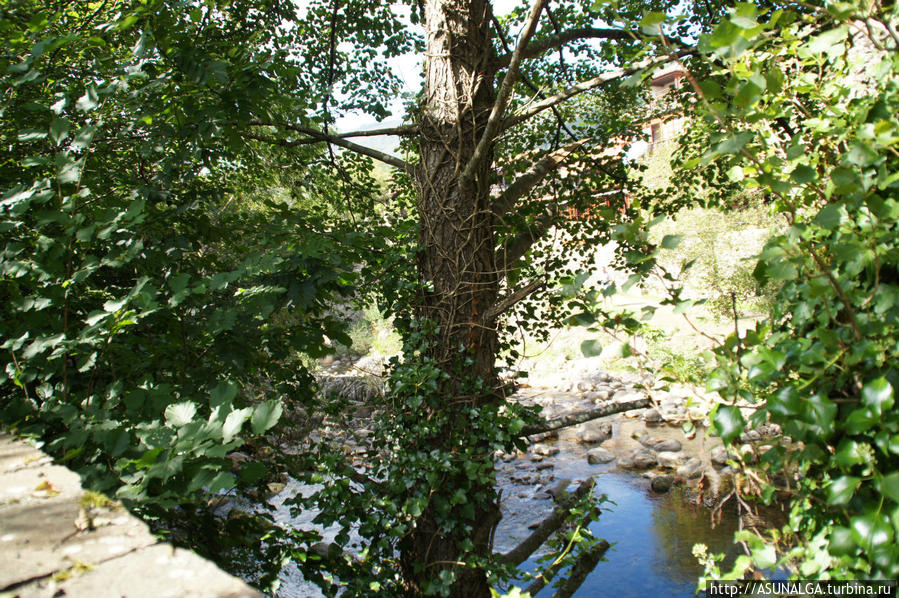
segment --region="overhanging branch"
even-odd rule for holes
[[[559,498],[559,505],[538,526],[530,535],[517,546],[502,556],[502,560],[514,566],[520,565],[548,539],[550,535],[562,526],[568,517],[570,508],[590,492],[595,485],[595,478],[588,478],[572,493]]]
[[[417,125],[402,125],[395,127],[388,127],[377,129],[371,129],[335,134],[333,136],[339,138],[345,138],[369,136],[410,136],[418,133],[419,129]]]
[[[530,105],[522,111],[507,118],[502,124],[501,130],[506,130],[523,122],[541,112],[584,92],[594,89],[606,83],[627,77],[641,70],[662,65],[670,61],[670,56],[642,61],[631,67],[606,73],[579,83],[545,99]],[[691,53],[695,50],[682,50],[674,55],[683,56]]]
[[[505,274],[523,255],[554,226],[559,217],[558,209],[553,209],[537,219],[533,225],[516,236],[497,250],[495,263],[499,264],[501,275]]]
[[[284,146],[302,145],[323,142],[327,142],[362,155],[367,156],[407,172],[411,173],[413,165],[384,152],[348,141],[343,137],[358,136],[363,132],[355,132],[351,134],[342,134],[338,135],[330,134],[308,127],[286,123],[275,123],[252,120],[248,124],[255,127],[269,127],[280,128],[305,135],[307,139],[289,140],[279,140],[253,134],[246,134],[247,137]],[[389,133],[372,133],[376,134],[391,134]]]
[[[629,31],[611,28],[596,28],[589,27],[571,29],[563,31],[556,35],[530,43],[522,52],[522,59],[534,58],[546,52],[560,47],[574,41],[592,39],[605,39],[622,41],[639,39],[638,35]],[[499,68],[504,67],[510,63],[512,55],[506,54],[495,59],[494,65]]]
[[[594,420],[603,417],[635,409],[647,408],[652,405],[651,399],[645,398],[627,402],[607,404],[587,411],[570,414],[525,427],[519,433],[520,437],[530,436],[564,428]]]
[[[499,301],[495,304],[485,313],[484,320],[485,324],[491,322],[497,317],[534,292],[545,285],[545,280],[540,278],[521,286]]]

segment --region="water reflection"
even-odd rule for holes
[[[654,495],[646,486],[646,481],[635,475],[609,472],[598,476],[596,492],[606,494],[615,504],[604,509],[600,520],[591,526],[593,533],[612,542],[612,547],[574,596],[588,597],[600,595],[641,598],[649,596],[688,597],[695,595],[696,580],[702,571],[692,554],[693,545],[700,542],[707,544],[712,552],[724,552],[734,559],[739,550],[731,541],[737,525],[735,516],[726,513],[719,525],[712,528],[708,509],[690,504],[676,492],[664,495]],[[537,595],[544,598],[553,595],[554,589],[546,588]],[[533,571],[535,563],[531,560],[523,569]]]

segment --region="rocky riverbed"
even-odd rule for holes
[[[737,456],[727,451],[720,440],[708,434],[708,413],[718,400],[717,395],[692,387],[674,384],[663,388],[654,388],[650,379],[632,374],[616,375],[596,370],[592,359],[572,361],[566,367],[550,375],[534,376],[528,384],[522,384],[510,399],[529,406],[539,406],[545,420],[585,411],[600,405],[629,402],[649,397],[652,403],[651,407],[626,412],[528,438],[530,445],[528,451],[497,455],[498,473],[515,486],[514,494],[547,499],[547,491],[557,480],[554,463],[563,456],[581,455],[589,465],[606,466],[604,470],[640,472],[654,492],[665,492],[675,485],[683,485],[711,507],[730,488],[731,460]],[[319,378],[324,390],[340,394],[350,401],[354,421],[344,430],[329,430],[342,438],[351,454],[361,454],[371,430],[369,397],[380,391],[379,375],[384,362],[376,358],[343,358],[326,360]],[[737,450],[743,459],[752,460],[773,443],[782,441],[780,429],[775,425],[763,425],[744,434]],[[745,405],[746,416],[752,409]]]
[[[619,587],[621,595],[646,595],[647,591],[673,595],[692,596],[699,568],[691,553],[693,543],[704,542],[717,552],[737,552],[731,541],[735,527],[757,525],[759,521],[738,521],[735,510],[726,510],[714,525],[709,508],[717,508],[732,487],[730,463],[733,458],[717,439],[707,433],[707,415],[717,398],[698,389],[675,385],[665,389],[653,388],[650,380],[633,375],[615,375],[592,368],[589,360],[581,360],[551,376],[533,377],[528,385],[521,385],[510,400],[541,407],[541,416],[550,419],[612,403],[623,403],[649,397],[653,405],[528,438],[528,450],[496,454],[497,477],[503,516],[495,535],[495,552],[506,552],[515,546],[553,510],[555,494],[591,476],[597,479],[595,495],[609,497],[618,504],[604,507],[595,533],[616,544],[607,558],[642,579],[644,586]],[[348,401],[345,420],[312,420],[308,429],[314,437],[325,435],[341,444],[355,465],[364,466],[367,440],[372,431],[372,398],[381,391],[379,375],[384,361],[374,358],[326,360],[318,377],[324,391],[338,394]],[[763,426],[744,435],[739,451],[746,460],[770,444],[782,441],[779,428]],[[311,587],[293,573],[286,578],[280,596],[306,596]],[[308,524],[312,514],[304,513],[298,521],[282,506],[277,517],[283,524]],[[298,490],[292,482],[273,500],[276,505]],[[524,569],[537,566],[531,559]],[[589,579],[582,592],[591,587]]]

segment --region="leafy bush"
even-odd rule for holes
[[[896,6],[844,2],[817,7],[759,12],[753,4],[741,4],[709,35],[701,39],[702,58],[696,72],[710,72],[700,80],[691,75],[699,113],[710,132],[703,149],[678,170],[682,185],[722,187],[718,172],[748,188],[760,189],[786,221],[786,228],[768,241],[755,263],[754,274],[760,285],[774,280],[778,288],[771,318],[743,336],[732,335],[716,352],[717,366],[706,385],[725,399],[714,414],[714,429],[727,443],[735,442],[745,429],[769,422],[779,424],[796,445],[770,447],[755,464],[743,463],[735,489],[742,506],[751,494],[768,503],[780,495],[790,502],[790,524],[761,536],[745,531],[739,537],[753,548],[752,558],[738,559],[735,570],[721,575],[743,577],[750,568],[764,570],[779,564],[800,577],[894,579],[899,573],[899,412],[894,408],[899,341],[899,236],[895,227],[899,213],[899,61]],[[718,567],[704,555],[711,576]]]

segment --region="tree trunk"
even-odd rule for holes
[[[470,409],[496,399],[497,379],[495,369],[497,334],[493,322],[483,322],[483,315],[496,301],[498,289],[492,214],[489,192],[489,173],[492,166],[492,149],[470,179],[463,182],[460,176],[484,131],[495,97],[491,67],[490,6],[486,0],[426,0],[426,72],[425,97],[420,120],[420,163],[415,174],[420,222],[418,269],[424,289],[416,316],[437,326],[427,356],[449,375],[440,389],[442,403],[439,409],[450,410],[456,423],[465,419]],[[466,487],[475,511],[473,520],[456,505],[450,519],[467,519],[474,527],[466,534],[444,528],[432,506],[418,519],[414,532],[400,546],[403,573],[409,594],[418,595],[428,588],[422,586],[446,569],[456,575],[450,596],[490,596],[490,588],[481,569],[459,563],[463,541],[472,540],[477,557],[489,556],[492,531],[499,519],[491,449],[485,443],[476,450],[477,469],[489,475],[476,482],[460,468],[458,475],[467,479],[443,481],[446,488]],[[449,430],[434,441],[449,450]],[[472,391],[471,380],[482,379],[484,386]]]

